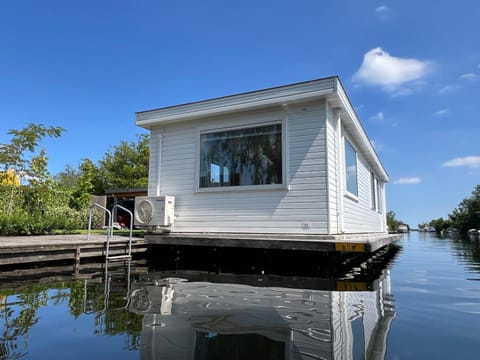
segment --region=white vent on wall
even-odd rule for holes
[[[175,217],[174,216],[174,210],[175,200],[174,196],[166,196],[150,197],[142,196],[135,198],[134,221],[134,226],[145,227],[168,227],[173,225]]]

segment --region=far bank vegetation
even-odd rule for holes
[[[427,223],[423,224],[419,224],[419,228],[430,227],[434,227],[437,232],[441,232],[442,230],[453,229],[457,230],[461,233],[466,233],[471,229],[480,229],[480,183],[474,189],[469,197],[462,200],[457,207],[450,213],[446,219],[442,218],[434,219]]]

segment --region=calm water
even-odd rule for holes
[[[399,242],[400,250],[359,265],[347,274],[335,279],[301,274],[276,276],[252,267],[248,274],[214,273],[196,270],[153,270],[144,262],[105,267],[101,264],[92,264],[81,270],[76,280],[72,280],[70,267],[52,269],[50,274],[29,270],[0,273],[0,359],[99,359],[104,358],[127,359],[466,359],[479,359],[477,345],[480,339],[480,246],[478,240],[439,239],[428,234],[414,232]],[[387,265],[384,260],[393,256]]]

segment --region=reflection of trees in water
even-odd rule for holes
[[[36,284],[26,287],[11,289],[0,289],[0,359],[18,359],[26,356],[29,342],[29,332],[39,321],[38,310],[43,307],[50,306],[67,306],[70,314],[76,319],[82,316],[93,316],[92,330],[95,335],[124,335],[124,348],[128,350],[138,350],[140,346],[140,338],[143,316],[128,312],[124,307],[126,302],[125,295],[125,290],[118,292],[112,291],[108,297],[108,304],[105,304],[104,284],[99,282],[88,284],[83,281],[74,281],[40,285]]]
[[[95,334],[114,335],[124,334],[124,349],[129,350],[140,350],[140,336],[142,328],[142,324],[143,316],[129,312],[125,308],[126,302],[125,293],[126,295],[125,289],[120,293],[110,293],[108,300],[107,309],[104,311],[99,311],[95,313],[95,326],[94,330]],[[97,300],[102,297],[96,296]],[[104,302],[102,302],[102,309],[104,305]]]
[[[26,353],[19,349],[26,349],[28,344],[28,330],[38,322],[37,310],[47,304],[48,295],[46,290],[42,290],[38,287],[34,287],[16,295],[13,291],[5,290],[0,291],[1,306],[0,319],[0,327],[2,330],[0,341],[0,357],[3,359],[17,359],[25,356]],[[18,346],[21,342],[24,346]]]
[[[480,273],[480,236],[475,235],[467,237],[460,237],[456,239],[452,239],[455,250],[458,257],[463,258],[467,262],[467,266],[468,270],[478,273]]]

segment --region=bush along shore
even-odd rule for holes
[[[31,123],[21,130],[12,129],[7,133],[12,137],[9,143],[0,144],[0,236],[17,235],[39,235],[61,233],[71,233],[88,227],[89,210],[92,195],[105,195],[104,188],[122,188],[147,186],[148,178],[149,138],[145,135],[137,135],[137,141],[127,142],[121,141],[119,145],[111,148],[98,165],[87,159],[82,159],[77,169],[67,166],[65,170],[54,176],[48,172],[48,158],[45,150],[40,148],[41,141],[45,138],[59,138],[66,129],[59,127]],[[95,212],[95,223],[101,218]]]

